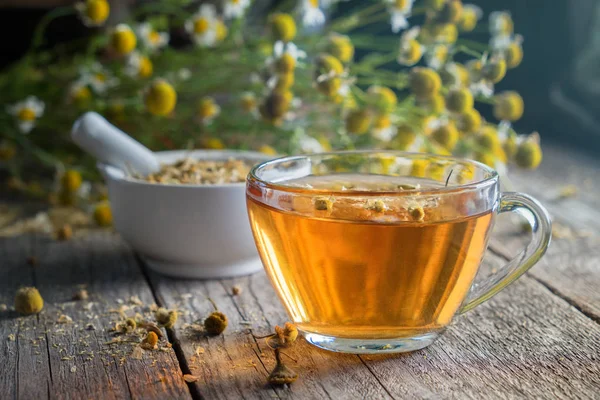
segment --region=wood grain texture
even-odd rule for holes
[[[544,147],[544,161],[538,170],[526,172],[515,171],[511,176],[515,189],[534,196],[543,203],[550,213],[555,224],[571,229],[572,237],[566,238],[555,237],[546,255],[528,274],[579,309],[591,318],[600,323],[600,248],[600,183],[600,160],[571,150],[550,145]],[[518,253],[529,239],[528,234],[521,234],[513,219],[501,217],[490,245],[493,250],[506,258],[510,258]],[[579,189],[576,197],[560,198],[560,189],[567,185],[573,185]]]
[[[523,278],[488,303],[457,319],[440,340],[427,349],[409,354],[390,356],[361,356],[337,354],[320,350],[301,340],[291,349],[285,352],[299,362],[288,360],[287,364],[299,373],[300,379],[290,387],[274,389],[264,385],[267,374],[273,366],[273,358],[263,341],[255,341],[246,331],[250,326],[257,337],[272,332],[274,325],[284,323],[287,318],[264,272],[249,277],[205,282],[168,280],[151,274],[151,279],[161,299],[169,306],[184,307],[193,310],[185,321],[199,321],[213,310],[207,296],[214,300],[221,311],[230,316],[230,327],[223,335],[209,338],[201,334],[191,336],[180,324],[175,332],[181,343],[192,370],[199,377],[198,390],[207,398],[335,398],[352,399],[375,398],[590,398],[600,391],[600,329],[597,325],[531,278]],[[490,253],[482,273],[498,268],[504,260]],[[235,284],[243,289],[241,294],[233,297],[230,290]],[[205,352],[196,357],[195,350],[200,345]],[[187,303],[180,301],[182,294]]]
[[[134,294],[146,305],[153,304],[153,296],[130,251],[115,234],[100,233],[66,242],[58,242],[46,237],[25,236],[0,240],[0,248],[2,264],[0,271],[0,302],[12,305],[14,293],[19,286],[37,286],[45,301],[44,310],[38,315],[23,317],[11,312],[3,312],[0,321],[0,333],[2,361],[0,365],[0,392],[3,398],[36,399],[51,398],[92,398],[115,399],[133,398],[164,399],[189,399],[190,393],[179,371],[179,366],[173,350],[147,352],[141,360],[130,358],[133,344],[106,345],[115,336],[107,331],[120,317],[108,310],[120,308],[119,299],[130,309],[126,311],[129,315],[142,310],[127,301]],[[91,295],[89,301],[72,301],[72,296],[83,284]],[[39,263],[34,267],[27,265],[26,257],[36,255]],[[68,315],[74,322],[64,324],[58,323],[61,315]],[[86,326],[89,322],[96,328],[90,331]],[[10,334],[16,334],[14,342],[9,339]]]

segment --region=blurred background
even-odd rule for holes
[[[600,156],[600,96],[600,1],[594,0],[499,0],[473,0],[469,2],[479,5],[486,13],[495,10],[507,10],[511,12],[518,30],[525,37],[524,46],[525,57],[521,66],[509,74],[498,86],[499,90],[514,88],[519,90],[525,101],[526,106],[524,118],[516,124],[517,129],[525,131],[538,130],[544,140],[558,141],[566,145],[579,147]],[[69,0],[0,0],[0,60],[0,68],[4,68],[24,54],[31,40],[33,29],[47,11],[51,8],[74,3]],[[51,45],[90,32],[73,16],[68,16],[52,21],[48,30],[47,43]],[[124,17],[136,0],[112,0],[110,19],[118,21]],[[278,0],[256,0],[252,8],[252,15],[265,15]],[[354,7],[360,0],[345,2],[342,7]],[[487,42],[487,32],[481,32],[481,41]]]

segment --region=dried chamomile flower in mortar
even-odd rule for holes
[[[151,183],[176,184],[213,184],[236,183],[244,182],[251,168],[250,164],[242,160],[229,159],[224,161],[216,160],[198,160],[191,158],[186,158],[171,165],[163,165],[159,171],[143,178],[134,176],[139,179],[143,179]]]

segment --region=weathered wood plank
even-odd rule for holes
[[[593,396],[600,387],[600,328],[561,299],[556,297],[532,278],[523,278],[487,304],[457,319],[442,339],[426,350],[404,355],[382,357],[345,355],[322,351],[301,340],[287,353],[299,362],[287,361],[301,376],[291,387],[273,390],[263,384],[268,372],[273,366],[273,359],[263,341],[255,342],[244,330],[250,326],[257,337],[271,332],[275,324],[282,324],[287,318],[264,272],[249,277],[207,282],[186,282],[166,279],[153,275],[151,279],[162,299],[169,306],[180,307],[184,305],[179,298],[187,293],[193,294],[185,305],[193,310],[185,321],[199,320],[213,310],[206,297],[210,296],[231,319],[231,325],[223,336],[209,338],[199,335],[190,337],[180,325],[176,331],[192,369],[200,377],[198,390],[208,398],[262,398],[274,395],[282,398],[493,398],[538,397],[581,398]],[[505,261],[493,255],[488,255],[485,270],[496,268]],[[240,295],[232,297],[230,290],[235,284],[243,289]],[[258,368],[239,368],[254,359]],[[194,353],[196,346],[202,346],[206,351],[198,357]],[[240,321],[249,321],[252,325],[240,325]]]
[[[299,373],[301,378],[289,388],[273,388],[266,384],[268,375],[275,365],[273,353],[262,340],[255,340],[250,333],[250,327],[255,336],[270,334],[276,324],[282,325],[288,319],[264,273],[232,280],[212,281],[184,281],[167,279],[151,273],[151,280],[159,296],[168,307],[182,308],[191,311],[177,327],[176,332],[193,374],[199,377],[197,384],[199,392],[207,398],[247,398],[251,399],[276,398],[367,398],[374,399],[390,397],[372,374],[356,356],[319,351],[302,340],[286,353],[298,362],[286,359],[288,365]],[[230,325],[223,335],[213,337],[191,332],[183,326],[187,323],[201,322],[213,309],[208,297],[216,303],[220,311],[228,316]],[[242,287],[242,292],[236,296],[230,295],[233,284]],[[201,346],[204,352],[198,355],[195,350]]]
[[[115,234],[95,233],[82,238],[76,238],[67,242],[58,242],[46,237],[27,236],[0,240],[2,266],[0,270],[0,303],[12,304],[15,291],[19,286],[36,285],[45,299],[45,308],[39,315],[26,317],[15,316],[13,312],[3,313],[0,323],[0,335],[5,358],[16,362],[3,362],[0,366],[0,391],[11,394],[6,398],[94,398],[121,399],[125,398],[190,399],[190,392],[181,377],[179,365],[173,350],[145,352],[141,360],[131,358],[132,343],[106,344],[115,337],[109,330],[121,316],[108,311],[127,305],[126,315],[147,312],[147,306],[138,306],[128,300],[137,295],[144,305],[154,304],[153,296],[132,253]],[[90,295],[89,301],[72,301],[72,295],[81,287],[86,287]],[[36,255],[38,263],[34,268],[24,262],[29,255]],[[61,314],[72,318],[73,322],[62,324],[58,322]],[[16,334],[15,342],[6,339],[10,333]],[[92,330],[85,326],[91,323],[96,328]]]
[[[554,237],[553,242],[544,258],[528,274],[574,305],[591,318],[600,323],[600,239],[600,186],[596,183],[600,174],[600,161],[581,153],[550,145],[544,147],[544,161],[538,170],[528,172],[516,171],[511,177],[516,189],[535,196],[545,205],[551,214],[555,223],[570,228],[573,234],[571,238]],[[501,217],[490,245],[496,252],[509,258],[517,254],[529,239],[528,235],[520,233],[513,220]],[[568,184],[572,184],[579,188],[578,194],[571,198],[560,198],[560,188]],[[579,236],[584,231],[588,231],[591,236]]]

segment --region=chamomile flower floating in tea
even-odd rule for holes
[[[210,4],[202,4],[197,13],[192,16],[185,24],[185,28],[192,37],[195,44],[201,47],[212,47],[218,42],[218,22],[215,5]]]
[[[75,5],[81,19],[86,26],[93,27],[100,26],[104,24],[108,17],[110,12],[110,6],[107,0],[85,0],[87,1],[80,2]]]
[[[42,116],[44,112],[45,106],[44,102],[40,100],[35,96],[28,96],[26,99],[17,103],[7,107],[7,111],[15,117],[17,125],[21,133],[29,133],[34,128],[36,120]]]
[[[150,23],[146,22],[138,25],[136,29],[136,33],[139,38],[145,49],[147,49],[151,51],[155,51],[163,48],[167,46],[170,38],[169,32],[160,32],[153,28]]]

